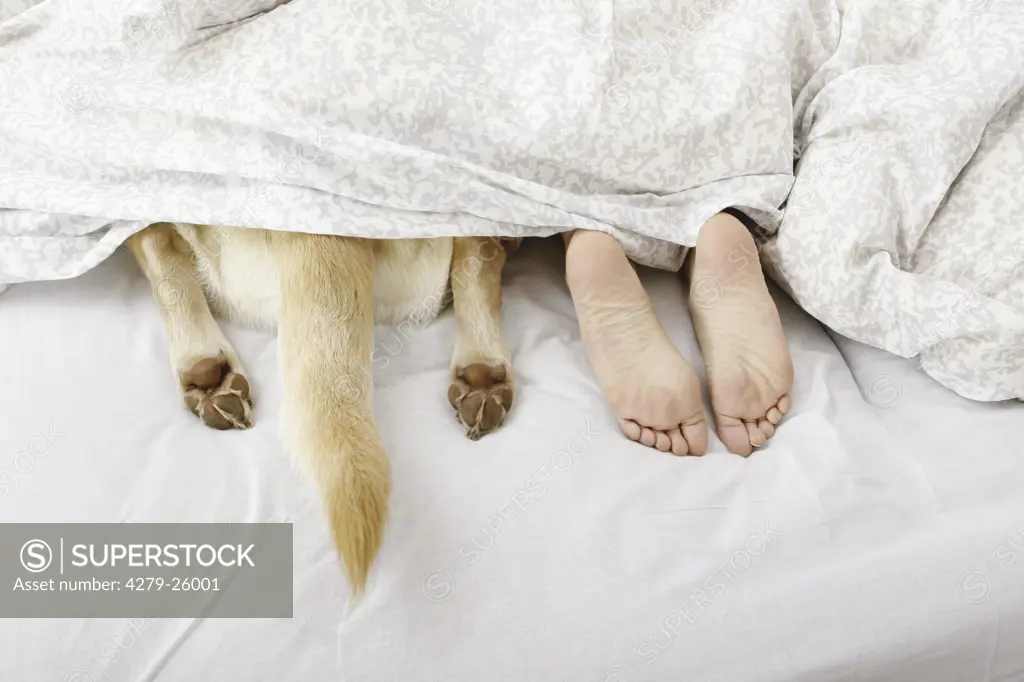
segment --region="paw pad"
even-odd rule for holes
[[[252,403],[249,384],[245,376],[232,370],[224,358],[213,358],[207,357],[194,362],[190,368],[180,373],[186,405],[207,425],[218,430],[245,429],[252,427]]]
[[[512,405],[514,392],[508,378],[508,373],[505,365],[489,365],[482,363],[476,363],[458,369],[448,392],[449,403],[455,408],[457,419],[468,428],[467,436],[472,440],[477,440],[487,433],[501,426]]]

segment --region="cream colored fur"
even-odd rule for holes
[[[501,271],[507,255],[498,240],[487,238],[452,238],[417,240],[374,240],[249,229],[161,223],[146,228],[127,242],[151,284],[165,321],[172,366],[185,397],[201,395],[201,408],[192,407],[204,421],[219,428],[244,428],[251,424],[248,391],[229,390],[229,376],[246,374],[240,360],[215,321],[213,313],[255,326],[277,326],[285,392],[281,433],[287,448],[298,456],[315,481],[326,510],[334,540],[356,593],[362,590],[384,533],[391,479],[388,459],[372,417],[373,323],[378,322],[424,325],[442,310],[450,284],[457,325],[449,398],[473,439],[500,425],[511,402],[512,380],[510,361],[500,323]],[[211,375],[196,369],[219,366]]]

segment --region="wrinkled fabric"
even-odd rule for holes
[[[20,0],[0,18],[0,283],[73,277],[93,267],[144,225],[163,220],[382,238],[470,235],[544,236],[582,227],[610,232],[640,264],[676,270],[704,221],[733,206],[757,223],[767,269],[801,306],[838,332],[906,357],[919,356],[926,372],[964,396],[986,401],[1024,396],[1024,192],[1024,6],[1018,0],[671,0],[550,0],[534,4],[505,0],[222,0],[127,0],[92,4],[81,0]],[[701,283],[712,295],[721,282]]]

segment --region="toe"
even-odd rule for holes
[[[642,444],[648,447],[653,447],[656,442],[656,437],[654,432],[652,429],[644,427],[639,441]]]
[[[492,389],[492,393],[497,400],[506,412],[510,410],[512,405],[514,394],[512,387],[503,383],[496,386]]]
[[[748,436],[750,444],[755,448],[764,446],[767,441],[767,436],[763,433],[755,422],[747,422],[745,426]]]
[[[198,415],[200,407],[206,394],[202,389],[193,388],[186,391],[184,395],[184,399],[187,406],[192,412]]]
[[[201,403],[197,412],[204,423],[208,426],[218,430],[229,430],[235,428],[233,421],[214,405],[212,401],[207,400]]]
[[[230,428],[243,429],[249,428],[251,424],[248,417],[248,412],[246,404],[239,396],[229,393],[221,393],[213,396],[210,402],[223,419],[231,425]]]
[[[676,455],[683,456],[689,454],[689,448],[685,437],[680,427],[668,432],[671,444],[671,452]]]
[[[246,377],[239,373],[231,372],[226,375],[223,385],[226,390],[238,396],[243,400],[250,400],[250,387]]]
[[[766,438],[770,438],[774,435],[775,431],[775,426],[766,418],[758,421],[757,428],[764,434]]]
[[[448,395],[448,400],[452,407],[458,412],[461,400],[465,397],[469,390],[468,386],[461,379],[457,379],[450,384]]]
[[[699,417],[690,423],[684,423],[681,429],[683,437],[685,438],[688,454],[701,456],[707,452],[709,436],[708,432],[708,428],[702,413]]]
[[[783,415],[787,414],[790,409],[791,405],[791,400],[788,394],[782,397],[777,403],[777,407],[780,412]]]
[[[494,395],[488,395],[484,401],[482,410],[478,417],[477,425],[484,434],[495,429],[501,425],[505,416],[505,411]]]
[[[733,417],[716,415],[717,430],[719,437],[731,453],[747,457],[754,450],[746,427],[742,421]]]
[[[213,405],[228,418],[238,421],[244,420],[244,405],[242,401],[238,396],[231,394],[218,394],[213,396],[212,401]]]
[[[766,420],[775,426],[781,422],[783,415],[781,411],[777,407],[773,407],[768,410],[766,414]]]
[[[626,419],[620,419],[620,428],[625,436],[631,440],[635,441],[639,441],[642,433],[642,428],[634,421]]]
[[[481,392],[471,392],[463,399],[459,405],[458,412],[463,424],[471,427],[475,425],[479,414],[484,402],[485,394]]]
[[[665,431],[657,431],[655,434],[656,441],[654,447],[661,452],[668,452],[671,450],[672,444],[670,437]]]

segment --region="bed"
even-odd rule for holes
[[[517,402],[503,429],[475,443],[466,439],[444,397],[454,322],[450,311],[414,335],[375,378],[375,416],[392,459],[395,480],[388,533],[362,603],[351,602],[312,488],[284,454],[276,432],[282,392],[273,333],[224,326],[247,364],[256,396],[255,429],[222,433],[204,427],[182,406],[169,368],[162,323],[146,281],[123,250],[77,279],[16,285],[0,297],[0,467],[4,474],[0,522],[272,521],[294,523],[294,617],[290,619],[81,619],[0,621],[0,679],[13,682],[357,680],[363,682],[460,680],[856,682],[992,682],[1024,679],[1024,444],[1024,403],[976,403],[958,396],[925,375],[913,362],[833,335],[781,294],[777,296],[796,367],[793,410],[769,445],[748,459],[731,456],[716,439],[705,458],[674,458],[620,438],[583,352],[556,239],[528,240],[507,267],[503,315],[519,383]],[[700,362],[680,286],[670,272],[645,270],[642,277],[671,336],[689,358]],[[15,467],[12,456],[34,441],[47,444]]]

